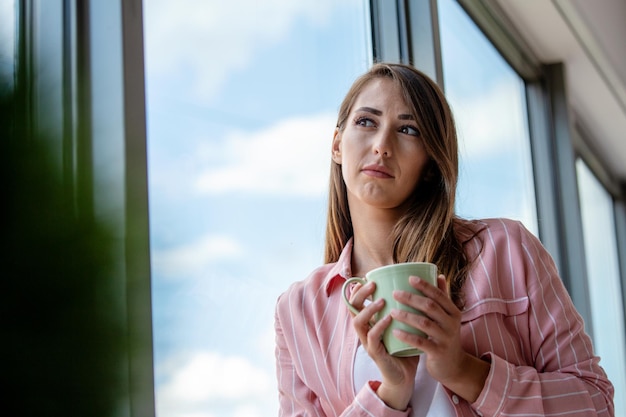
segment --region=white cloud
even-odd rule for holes
[[[269,415],[275,415],[277,408],[277,391],[274,377],[268,371],[257,366],[246,358],[237,356],[227,356],[219,353],[207,351],[199,351],[182,358],[178,358],[168,367],[164,382],[157,386],[156,398],[157,404],[157,415],[161,417],[211,417],[219,415],[221,417],[253,417]]]
[[[521,86],[511,78],[507,78],[502,82],[495,84],[493,88],[486,91],[482,94],[465,99],[450,99],[454,106],[453,110],[456,121],[462,152],[468,159],[496,154],[505,151],[511,151],[512,146],[525,142],[520,137],[525,131],[525,121],[522,116],[526,111],[522,108],[523,102]]]
[[[212,150],[227,162],[221,166],[212,166],[200,174],[195,184],[198,192],[211,194],[236,191],[285,195],[296,195],[320,197],[327,190],[332,136],[335,122],[335,116],[323,114],[284,120],[264,130],[250,134],[246,132],[233,132],[222,144],[221,148]]]
[[[224,236],[207,235],[185,245],[166,250],[155,250],[152,255],[155,271],[158,271],[159,275],[166,278],[183,277],[194,277],[206,270],[211,263],[220,260],[235,258],[241,256],[243,250],[237,241],[230,237]]]
[[[456,118],[460,146],[461,168],[457,203],[460,215],[472,218],[505,216],[520,220],[533,231],[535,223],[536,215],[533,198],[533,183],[526,129],[523,89],[520,81],[515,77],[503,77],[480,94],[467,97],[449,97]],[[495,176],[485,182],[485,172],[497,172],[499,169],[507,175]],[[491,204],[485,205],[485,201],[491,201]],[[499,195],[496,201],[494,195]]]
[[[211,98],[221,84],[232,72],[246,67],[255,55],[260,53],[266,47],[285,37],[299,18],[321,25],[328,20],[331,10],[337,3],[332,0],[301,1],[267,0],[262,1],[252,0],[225,1],[220,0],[148,0],[144,7],[145,20],[147,68],[150,74],[168,74],[181,70],[185,71],[193,80],[195,85],[193,89],[200,97]]]

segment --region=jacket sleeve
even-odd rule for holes
[[[583,319],[576,310],[557,272],[554,262],[539,240],[518,223],[518,233],[520,248],[519,256],[523,257],[526,274],[526,284],[530,301],[529,320],[530,345],[535,363],[531,366],[515,366],[491,352],[483,356],[492,366],[482,393],[472,406],[477,411],[484,416],[516,415],[558,415],[613,416],[613,387],[599,363],[599,358],[595,356],[590,338],[585,332]]]
[[[310,353],[306,351],[304,342],[305,336],[298,331],[302,329],[302,323],[294,322],[294,318],[279,300],[276,310],[275,319],[275,328],[276,344],[275,351],[279,400],[279,417],[324,417],[328,415],[339,415],[343,417],[369,417],[373,416],[388,417],[408,417],[411,410],[401,411],[390,408],[377,396],[376,391],[379,383],[372,381],[361,388],[351,403],[342,403],[324,396],[323,389],[320,396],[304,382],[302,378],[311,378],[318,384],[322,383],[327,385],[326,391],[338,388],[331,385],[330,381],[323,381],[315,380],[319,374],[308,368],[311,362]],[[339,378],[343,381],[351,381],[351,378]],[[324,410],[332,409],[334,413],[328,413]]]

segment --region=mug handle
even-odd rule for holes
[[[346,295],[346,291],[347,287],[353,283],[357,282],[363,285],[364,285],[368,282],[363,278],[359,277],[354,277],[347,279],[344,283],[342,287],[342,295],[344,302],[350,310],[352,312],[357,315],[360,311],[355,307],[351,304],[347,296]]]

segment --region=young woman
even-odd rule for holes
[[[276,354],[281,416],[453,416],[548,415],[613,416],[613,388],[593,352],[592,343],[547,251],[520,223],[506,219],[464,220],[455,216],[454,205],[458,171],[457,138],[452,114],[442,92],[431,79],[408,65],[376,64],[354,83],[341,105],[333,141],[325,257],[326,263],[283,293],[276,304]],[[371,325],[373,316],[383,307],[381,302],[365,303],[374,292],[374,283],[352,288],[351,302],[362,309],[358,315],[351,314],[341,299],[342,283],[351,276],[362,276],[378,266],[411,261],[435,262],[441,274],[435,287],[414,276],[409,280],[425,297],[396,292],[394,298],[425,313],[424,317],[397,311]],[[426,332],[427,339],[397,331],[396,336],[425,352],[419,357],[401,358],[388,355],[380,337],[393,318]]]

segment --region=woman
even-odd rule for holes
[[[281,416],[415,416],[580,415],[613,416],[612,387],[593,352],[591,342],[547,251],[519,222],[503,219],[468,221],[454,216],[454,202],[458,172],[457,139],[452,114],[442,93],[432,80],[408,65],[377,64],[354,83],[341,105],[333,141],[325,262],[305,280],[293,284],[276,302],[276,354]],[[373,316],[383,307],[381,302],[365,303],[374,292],[374,283],[354,287],[350,301],[362,311],[352,316],[341,299],[341,285],[350,276],[362,276],[378,266],[407,261],[435,262],[441,274],[435,287],[413,276],[410,281],[425,297],[398,292],[393,295],[399,301],[425,313],[423,317],[397,311],[371,325]],[[426,332],[428,339],[397,331],[396,336],[422,350],[424,355],[402,359],[387,354],[380,337],[393,318]]]

